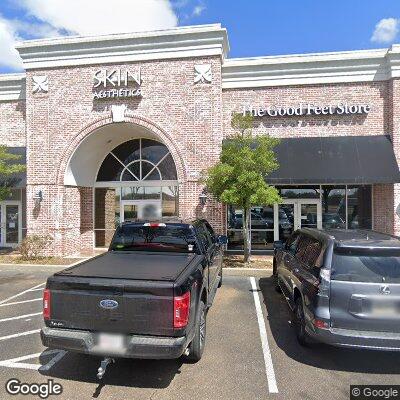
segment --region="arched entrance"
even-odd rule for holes
[[[111,123],[106,119],[97,123],[95,129],[91,126],[79,133],[64,154],[65,166],[64,172],[61,162],[60,175],[64,187],[71,191],[75,187],[80,193],[80,226],[86,238],[90,228],[94,247],[107,247],[118,223],[128,219],[144,219],[178,216],[178,181],[183,182],[185,167],[175,145],[164,131],[147,121],[131,117],[132,121],[121,123]]]
[[[166,145],[153,139],[143,138],[129,140],[119,145],[109,152],[101,163],[97,174],[95,186],[95,221],[96,247],[107,246],[115,226],[121,222],[129,220],[139,220],[156,219],[178,216],[178,184],[176,167],[171,154]]]

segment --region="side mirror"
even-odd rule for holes
[[[228,241],[228,240],[227,236],[223,235],[219,235],[217,238],[217,243],[221,245],[227,245]]]
[[[274,250],[280,250],[284,249],[285,245],[283,241],[279,240],[280,241],[274,241],[273,246],[274,246]]]

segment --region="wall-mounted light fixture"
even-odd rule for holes
[[[40,190],[38,191],[37,191],[33,197],[33,201],[34,200],[36,206],[39,206],[40,204],[43,200],[43,194],[41,190]]]
[[[199,200],[201,205],[204,206],[206,204],[208,197],[206,193],[206,190],[203,190],[201,194],[199,196]]]

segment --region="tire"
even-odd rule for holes
[[[222,285],[223,279],[223,275],[222,268],[221,266],[221,270],[219,275],[220,279],[218,284],[218,288],[220,288]]]
[[[193,339],[189,346],[189,355],[185,357],[189,362],[195,363],[199,361],[202,357],[205,345],[206,335],[206,318],[207,312],[206,307],[203,301],[200,301],[198,312],[196,316],[196,331]]]
[[[274,287],[276,292],[280,294],[281,293],[282,293],[281,289],[278,283],[278,278],[276,262],[275,258],[274,257],[273,264],[273,273]]]
[[[300,345],[306,347],[310,346],[309,345],[308,335],[305,329],[305,321],[303,303],[301,297],[298,297],[295,302],[294,315],[295,324],[294,324],[296,335],[297,340]]]

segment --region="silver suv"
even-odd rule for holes
[[[400,350],[400,238],[372,231],[330,230],[302,229],[295,232],[285,243],[275,241],[274,262],[274,276],[276,280],[277,290],[282,291],[295,315],[295,328],[298,341],[303,345],[309,344],[311,339],[337,346],[355,347],[382,350]]]

